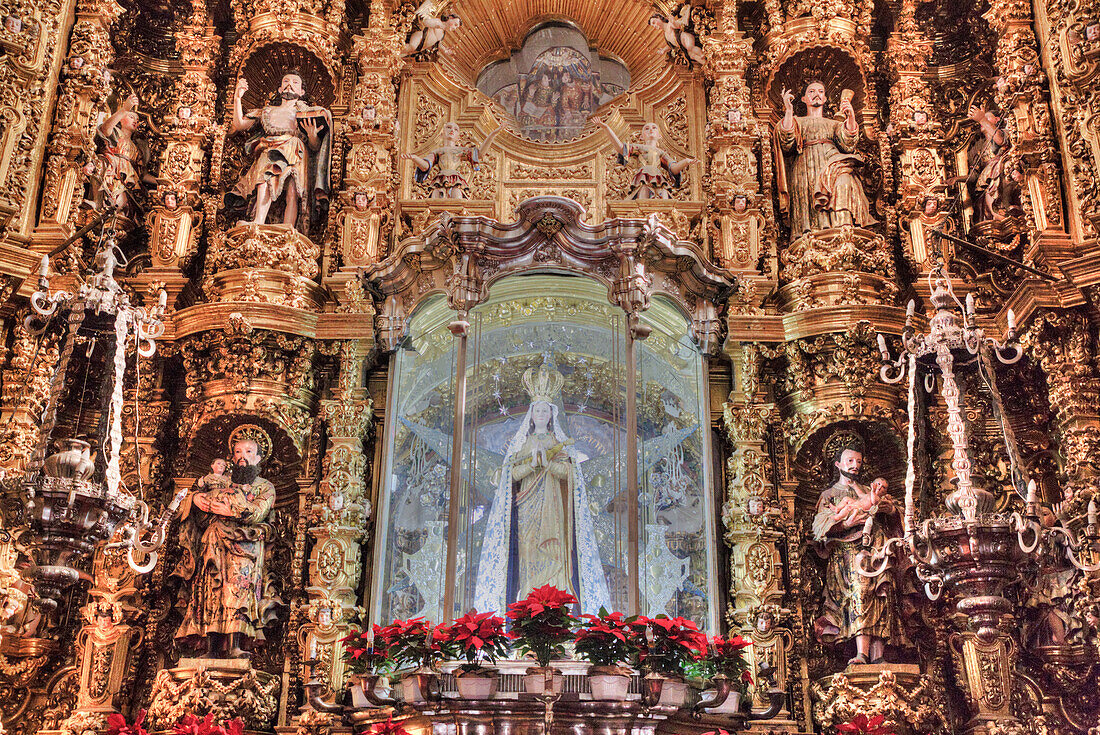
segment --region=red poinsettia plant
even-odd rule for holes
[[[143,725],[147,710],[141,709],[137,713],[132,724],[128,724],[125,717],[121,714],[115,712],[107,716],[107,735],[149,735]]]
[[[626,618],[619,612],[608,612],[602,607],[597,615],[586,614],[581,616],[583,623],[575,638],[575,649],[578,656],[596,666],[603,667],[619,667],[635,663],[640,652],[636,629],[637,616]]]
[[[244,735],[244,722],[238,718],[226,721],[219,725],[213,724],[213,713],[208,713],[201,721],[197,716],[190,714],[184,716],[173,728],[172,735]]]
[[[516,647],[521,653],[533,655],[540,667],[547,667],[552,658],[564,655],[565,644],[573,640],[573,627],[579,622],[572,614],[571,610],[578,602],[574,595],[548,585],[530,591],[527,597],[508,606],[507,616],[511,621],[510,637],[517,642]]]
[[[737,635],[726,638],[718,635],[711,639],[704,660],[708,676],[713,676],[719,674],[726,676],[730,681],[732,686],[744,693],[752,682],[751,674],[748,670],[748,663],[743,650],[751,645],[751,641]]]
[[[453,621],[448,630],[447,644],[454,653],[465,658],[466,662],[460,666],[460,671],[467,674],[486,671],[482,663],[494,664],[498,658],[506,655],[509,649],[509,638],[504,629],[505,620],[491,612],[481,613],[474,610]]]
[[[661,615],[651,618],[639,617],[634,626],[644,631],[646,641],[639,658],[641,666],[655,673],[667,676],[682,676],[687,666],[705,656],[708,642],[706,634],[698,629],[694,622],[685,618]]]
[[[395,667],[432,668],[441,660],[452,655],[451,648],[448,642],[449,632],[445,626],[433,626],[423,618],[419,617],[403,621],[396,620],[385,626],[376,626],[374,630],[375,644],[381,643],[385,648],[387,658]]]
[[[385,722],[379,722],[372,725],[369,731],[372,735],[412,735],[401,724],[393,722],[391,714]]]
[[[868,718],[865,714],[860,714],[847,723],[839,724],[836,727],[837,732],[847,735],[895,735],[894,730],[884,724],[886,718],[882,715],[878,715]]]
[[[389,657],[388,644],[379,635],[382,627],[375,624],[373,631],[363,630],[353,630],[346,636],[338,640],[344,645],[344,653],[343,658],[349,673],[362,675],[383,672],[391,662]]]

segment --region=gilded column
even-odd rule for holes
[[[81,165],[95,158],[95,127],[97,123],[97,113],[105,104],[110,88],[108,68],[114,59],[114,51],[110,36],[110,28],[123,12],[123,7],[114,0],[79,0],[54,119],[54,134],[48,145],[39,228],[39,234],[46,242],[61,241],[70,235],[77,215],[77,205],[82,195],[83,174]]]
[[[774,240],[774,222],[770,204],[770,189],[761,190],[761,177],[757,164],[759,151],[770,151],[768,122],[758,120],[752,107],[750,93],[745,80],[749,62],[752,57],[752,44],[736,26],[736,19],[731,7],[721,6],[716,13],[719,31],[708,37],[705,48],[714,79],[707,114],[707,142],[712,154],[711,162],[712,206],[717,214],[718,230],[713,247],[713,259],[744,279],[767,282],[754,284],[761,293],[770,289],[759,287],[773,283],[776,275],[774,249],[768,243]],[[762,255],[768,256],[762,273],[757,267]]]
[[[197,0],[192,3],[193,15],[175,35],[183,73],[174,81],[173,107],[165,117],[167,143],[161,155],[160,170],[160,186],[153,198],[153,206],[148,216],[149,248],[152,265],[148,272],[149,277],[164,283],[171,305],[186,281],[180,270],[195,253],[203,217],[199,195],[204,162],[214,129],[214,104],[217,91],[210,75],[219,49],[220,39],[215,33],[204,2]]]
[[[370,7],[370,21],[365,33],[354,38],[353,53],[358,65],[358,76],[346,123],[347,149],[344,187],[333,207],[340,206],[338,216],[338,254],[341,270],[335,279],[345,283],[357,269],[378,261],[385,255],[385,235],[392,227],[391,212],[395,194],[393,172],[396,139],[394,133],[397,119],[395,79],[403,63],[401,52],[403,42],[384,3],[376,1]]]
[[[331,688],[338,689],[342,681],[344,666],[338,639],[346,634],[352,620],[362,612],[358,605],[358,590],[362,573],[360,545],[366,540],[372,512],[366,484],[367,464],[363,443],[371,427],[372,404],[365,388],[361,387],[365,350],[363,341],[349,341],[341,345],[339,386],[333,398],[321,401],[320,416],[327,430],[328,441],[319,491],[309,510],[309,534],[314,539],[308,565],[309,607],[301,635],[307,658],[319,660],[321,679],[328,681]]]
[[[906,255],[919,273],[926,273],[941,255],[931,231],[948,226],[945,197],[946,189],[943,151],[939,142],[943,134],[943,125],[931,103],[931,91],[925,77],[934,44],[923,33],[916,20],[917,0],[905,0],[901,6],[896,28],[888,42],[887,54],[897,81],[891,87],[891,125],[894,132],[895,152],[898,157],[900,174],[897,211]],[[918,278],[915,285],[920,289],[922,279]]]
[[[75,1],[71,0],[21,1],[5,4],[5,25],[0,31],[0,42],[5,52],[0,58],[0,192],[0,240],[10,241],[13,237],[20,241],[29,236],[35,224],[35,206],[47,138],[50,132],[50,120],[47,113],[57,90],[65,37],[71,26]]]
[[[1097,370],[1097,351],[1091,335],[1091,327],[1086,315],[1078,311],[1045,311],[1038,313],[1023,334],[1021,340],[1046,374],[1051,407],[1055,413],[1064,463],[1062,477],[1063,488],[1081,497],[1076,501],[1083,508],[1100,487],[1097,479],[1100,475],[1100,374]]]
[[[744,637],[753,639],[753,655],[757,664],[766,663],[775,670],[775,680],[781,687],[786,685],[790,675],[787,655],[794,638],[790,630],[790,612],[784,605],[787,591],[783,582],[785,523],[790,517],[790,508],[784,509],[776,492],[774,473],[767,443],[776,414],[774,405],[759,391],[760,351],[756,345],[742,344],[739,353],[731,355],[738,367],[737,388],[723,407],[723,418],[734,450],[727,460],[727,497],[722,509],[722,519],[726,529],[724,538],[730,550],[730,598],[729,621]],[[757,687],[757,697],[762,703],[766,687]]]

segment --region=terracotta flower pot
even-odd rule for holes
[[[625,701],[631,681],[631,676],[618,667],[593,666],[589,669],[588,674],[592,699],[596,701]]]
[[[563,687],[563,677],[561,673],[549,667],[544,668],[540,667],[530,667],[523,678],[525,691],[532,694],[545,694],[545,672],[548,668],[553,671],[552,682],[552,694],[560,694]]]

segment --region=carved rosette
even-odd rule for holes
[[[278,711],[279,679],[270,673],[252,670],[245,659],[182,659],[176,668],[160,670],[153,685],[145,726],[151,731],[169,731],[186,713],[201,717],[211,713],[216,723],[240,717],[246,730],[268,730],[273,724]]]
[[[814,719],[827,733],[836,732],[837,725],[848,723],[861,714],[869,718],[880,716],[884,718],[882,726],[897,735],[912,735],[946,731],[946,722],[933,695],[934,687],[930,678],[921,674],[918,666],[882,664],[852,667],[846,672],[837,674],[812,686]]]

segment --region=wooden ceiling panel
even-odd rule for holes
[[[537,26],[548,21],[567,21],[578,27],[600,54],[620,60],[629,69],[632,87],[666,64],[665,45],[662,34],[648,24],[654,8],[649,3],[638,0],[486,0],[460,0],[453,9],[462,19],[461,27],[444,41],[455,53],[444,63],[460,78],[472,85],[481,69],[491,62],[506,58],[521,47],[524,37]]]

